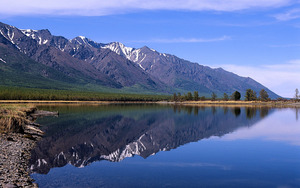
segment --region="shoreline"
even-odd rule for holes
[[[52,112],[40,111],[33,107],[29,105],[25,107],[16,105],[12,108],[9,103],[8,105],[1,108],[0,115],[0,120],[2,119],[0,126],[1,126],[0,137],[0,187],[8,188],[21,187],[30,187],[34,188],[39,187],[30,176],[29,167],[29,161],[31,157],[31,151],[36,145],[38,141],[42,138],[43,132],[39,128],[39,124],[34,123],[37,117],[41,116],[54,115],[58,115],[58,113]],[[17,118],[20,120],[21,124],[17,121],[11,121]]]
[[[28,164],[31,156],[31,150],[36,146],[37,140],[28,139],[19,133],[0,133],[0,187],[5,187],[9,188],[18,187],[26,187],[37,188],[38,186],[30,176],[29,168]]]
[[[205,105],[218,106],[264,106],[268,107],[291,108],[300,108],[300,102],[292,101],[269,101],[265,102],[261,101],[218,101],[220,100],[212,101],[208,100],[204,101],[180,101],[182,102],[174,101],[74,101],[52,100],[44,100],[46,101],[40,100],[0,100],[0,104],[30,104],[45,105],[66,105],[70,104],[87,105],[98,105],[121,104],[159,104],[182,105],[197,105],[201,106]]]
[[[182,102],[173,102],[173,104],[185,105],[204,106],[237,106],[256,107],[265,107],[292,108],[300,108],[300,102],[288,101],[270,101],[266,102],[258,101],[184,101]]]

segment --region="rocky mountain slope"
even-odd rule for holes
[[[277,98],[278,96],[264,86],[249,77],[241,77],[233,73],[226,71],[221,68],[213,69],[207,66],[204,66],[197,63],[193,63],[177,57],[173,55],[158,52],[145,46],[137,49],[127,47],[117,41],[103,46],[102,48],[107,48],[128,59],[136,63],[146,72],[155,77],[159,78],[162,82],[171,87],[189,91],[198,91],[203,94],[214,92],[220,96],[224,93],[232,94],[235,90],[241,92],[243,97],[246,89],[250,88],[259,93],[260,89],[265,89],[269,93],[272,98]]]
[[[137,49],[127,47],[121,43],[117,42],[106,44],[98,43],[82,36],[69,40],[61,36],[54,36],[47,30],[30,30],[32,29],[21,30],[12,26],[0,23],[0,61],[0,69],[5,72],[6,76],[12,77],[13,71],[11,59],[15,56],[19,56],[18,63],[22,66],[29,66],[23,59],[26,58],[35,63],[30,66],[33,70],[39,70],[42,65],[42,71],[29,71],[30,73],[41,76],[41,79],[50,79],[70,84],[94,87],[104,87],[118,89],[129,88],[129,91],[142,92],[148,91],[164,93],[197,91],[202,95],[210,96],[213,91],[220,96],[224,93],[230,94],[237,90],[243,94],[249,87],[258,93],[261,89],[265,89],[269,93],[270,97],[275,98],[280,97],[249,77],[245,78],[224,70],[220,68],[216,69],[190,62],[169,54],[160,53],[145,46]],[[4,66],[10,66],[12,71],[6,73]],[[13,82],[5,82],[6,85],[14,85]],[[12,50],[15,55],[10,54]],[[5,79],[2,74],[1,78]]]

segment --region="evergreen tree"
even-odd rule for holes
[[[246,101],[252,101],[257,100],[256,92],[251,89],[247,89],[246,91],[245,98]]]
[[[186,100],[190,100],[188,101],[193,100],[193,97],[191,92],[188,92],[186,98]]]
[[[231,99],[236,101],[240,100],[241,96],[240,92],[236,91],[231,95]]]
[[[214,101],[216,100],[217,96],[214,92],[213,92],[211,96],[211,100]]]
[[[198,91],[194,91],[194,100],[197,101],[199,100],[199,96]]]
[[[259,99],[263,101],[267,101],[270,100],[269,96],[267,92],[268,91],[263,90],[265,89],[260,89],[262,90],[259,92]]]
[[[225,93],[223,95],[223,99],[224,101],[228,101],[229,100],[229,96]]]
[[[182,99],[181,93],[179,92],[178,91],[177,97],[178,101],[181,101]]]
[[[177,101],[178,99],[177,95],[178,94],[174,93],[172,99],[172,101]]]
[[[297,88],[295,91],[295,99],[298,100],[300,98],[299,91]]]

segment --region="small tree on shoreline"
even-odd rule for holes
[[[223,99],[224,101],[228,101],[229,100],[229,96],[225,93],[223,95]]]
[[[296,87],[295,94],[295,99],[298,100],[300,98],[299,93],[298,87],[297,89]]]
[[[199,100],[199,96],[198,91],[194,91],[194,100],[197,101]]]
[[[268,94],[267,91],[264,90],[264,89],[261,89],[260,93],[259,91],[259,99],[262,101],[269,101],[270,99]]]
[[[172,97],[172,101],[177,101],[178,99],[177,94],[175,92]]]
[[[213,92],[211,96],[211,100],[214,101],[216,100],[217,96],[214,92]]]
[[[191,92],[188,92],[186,96],[186,100],[190,101],[193,100],[193,97]]]
[[[241,94],[237,91],[235,91],[231,96],[231,100],[235,100],[236,101],[240,100],[241,96]]]
[[[252,101],[257,100],[256,92],[251,89],[247,89],[246,91],[245,98],[246,101]]]

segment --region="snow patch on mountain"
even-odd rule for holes
[[[142,49],[137,49],[129,47],[127,47],[123,44],[119,42],[112,42],[114,43],[110,43],[103,46],[101,48],[109,49],[114,52],[124,57],[133,62],[138,64],[140,68],[141,68],[144,70],[146,69],[142,66],[141,62],[146,58],[146,54],[142,53],[141,50]]]
[[[35,34],[36,35],[37,30],[27,29],[21,29],[21,32],[28,37],[31,37],[29,38],[35,39],[36,38]]]
[[[93,41],[89,39],[84,36],[79,36],[69,41],[72,43],[78,44],[77,45],[79,48],[79,45],[86,45],[92,47],[93,47],[90,43],[90,42],[94,42]]]
[[[102,47],[103,48],[109,49],[113,51],[119,55],[126,57],[127,59],[131,59],[129,58],[131,57],[134,50],[134,48],[128,47],[127,47],[123,44],[119,42],[112,42],[114,43],[110,43]]]
[[[100,48],[105,48],[109,49],[122,56],[133,62],[138,64],[144,71],[145,69],[142,63],[145,59],[148,53],[150,55],[150,59],[152,54],[156,54],[160,56],[163,56],[168,59],[169,55],[164,53],[160,53],[153,49],[149,48],[145,46],[141,48],[135,49],[136,48],[127,47],[123,44],[119,42],[112,42],[114,43],[110,43],[103,46]],[[155,64],[155,60],[154,58],[154,62]]]
[[[0,30],[1,35],[5,38],[10,41],[10,39],[6,37],[6,35],[2,32],[4,31]]]
[[[7,62],[1,58],[0,57],[0,61],[6,64]]]
[[[147,150],[147,148],[145,145],[146,142],[148,145],[152,143],[154,147],[155,143],[156,144],[152,137],[152,135],[149,135],[143,134],[135,141],[128,144],[123,148],[125,149],[118,149],[110,154],[108,155],[102,155],[101,154],[100,159],[110,160],[109,161],[115,162],[119,162],[123,160],[128,157],[131,157],[135,155],[141,155],[142,152]],[[164,148],[158,151],[164,150],[165,152],[166,148]],[[150,154],[153,155],[157,152]],[[142,140],[144,137],[144,143]]]
[[[39,30],[26,29],[22,29],[21,32],[28,37],[29,37],[37,41],[39,45],[44,45],[48,43],[49,41],[48,39],[44,39],[38,34]]]
[[[14,32],[13,32],[8,29],[8,36],[11,42],[14,44],[13,41],[14,36]]]

